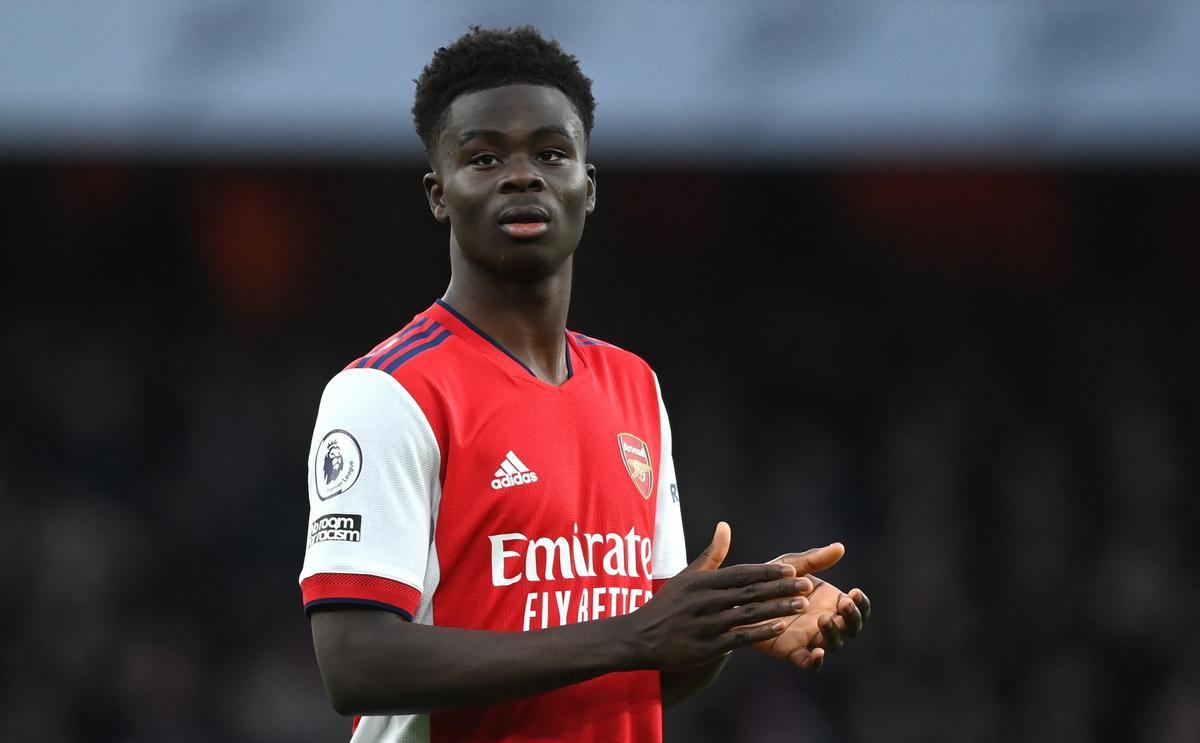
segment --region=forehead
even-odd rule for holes
[[[576,139],[582,142],[584,138],[582,122],[570,100],[557,87],[521,84],[497,87],[461,95],[452,102],[447,111],[447,119],[440,140],[456,147],[461,133],[473,130],[495,130],[510,136],[519,136],[543,127],[556,126],[564,128]]]

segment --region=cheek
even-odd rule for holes
[[[586,207],[589,183],[585,173],[581,170],[576,177],[564,184],[559,190],[559,197],[563,202],[573,207],[577,207],[581,209]]]
[[[475,218],[485,207],[485,199],[481,198],[476,189],[471,188],[470,184],[455,183],[453,188],[447,190],[445,197],[445,203],[449,211],[452,222],[464,224],[468,221]]]

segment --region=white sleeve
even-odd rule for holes
[[[309,454],[308,488],[310,509],[305,557],[300,579],[306,612],[325,603],[354,603],[379,606],[412,618],[420,598],[432,536],[432,514],[440,494],[440,449],[425,414],[406,389],[391,376],[378,370],[353,368],[341,372],[329,382],[322,397]]]
[[[676,476],[672,456],[672,432],[656,375],[655,381],[658,398],[661,433],[661,445],[655,528],[653,547],[652,577],[655,581],[669,579],[681,571],[687,564],[686,552]]]

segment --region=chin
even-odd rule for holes
[[[505,250],[492,265],[494,271],[508,279],[522,281],[538,281],[549,277],[556,273],[573,252],[547,246],[542,247],[533,242]]]
[[[489,272],[505,279],[523,282],[531,282],[546,279],[561,270],[564,264],[574,253],[574,246],[563,245],[560,241],[542,238],[537,240],[523,241],[503,240],[498,244],[494,244],[482,254],[476,254],[473,261]],[[473,256],[467,255],[469,261]]]

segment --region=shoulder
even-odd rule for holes
[[[446,354],[437,353],[452,336],[450,330],[427,313],[417,316],[401,329],[379,343],[367,353],[359,357],[346,366],[344,370],[369,369],[382,372],[399,380],[417,370],[427,369],[430,363],[445,362]]]
[[[449,346],[450,331],[428,315],[422,314],[347,365],[328,382],[322,397],[322,408],[332,406],[342,410],[381,413],[395,411],[397,405],[404,407],[424,407],[419,403],[424,379],[437,374],[429,368],[445,361],[445,354],[438,351]]]
[[[464,346],[431,308],[349,364],[329,382],[322,400],[322,409],[353,410],[386,426],[389,417],[401,416],[409,423],[430,428],[443,444],[447,421],[445,400],[447,386],[451,391],[464,389],[464,384],[447,384],[447,380],[460,378],[468,372],[469,361]]]
[[[331,416],[386,426],[388,421],[401,417],[408,418],[420,413],[420,406],[410,391],[393,376],[374,369],[348,367],[337,374],[326,384],[321,399],[319,418]]]
[[[655,374],[649,363],[637,353],[620,347],[612,343],[578,332],[569,330],[568,333],[580,354],[589,366],[601,372],[607,372],[622,376],[632,376],[657,383]]]

